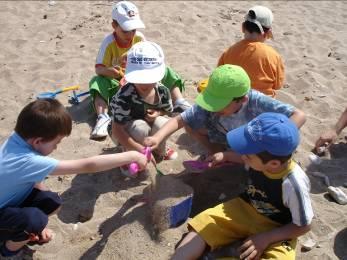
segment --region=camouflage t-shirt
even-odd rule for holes
[[[173,108],[171,97],[169,89],[160,83],[157,84],[155,88],[155,92],[158,98],[158,102],[155,104],[150,104],[144,101],[140,95],[137,92],[134,84],[128,83],[120,89],[117,93],[112,99],[110,105],[113,117],[113,121],[119,124],[124,124],[132,120],[140,119],[144,119],[148,109],[159,110],[166,112],[172,112]]]

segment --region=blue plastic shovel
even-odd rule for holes
[[[77,90],[81,87],[78,85],[73,85],[75,86],[66,87],[61,89],[54,92],[44,92],[37,95],[37,99],[54,99],[56,96],[58,94],[72,90]]]

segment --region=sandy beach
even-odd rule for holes
[[[346,30],[347,2],[339,1],[272,1],[266,2],[226,1],[134,1],[146,26],[142,31],[147,39],[156,42],[163,48],[167,63],[186,79],[185,97],[193,104],[196,94],[196,82],[207,77],[215,67],[222,51],[242,38],[241,26],[246,10],[256,4],[266,5],[274,12],[273,32],[275,40],[267,42],[283,56],[286,72],[285,86],[278,92],[278,99],[296,106],[306,112],[307,120],[301,131],[301,143],[294,157],[306,171],[310,178],[312,187],[311,194],[315,215],[312,230],[298,241],[297,259],[347,259],[347,206],[337,204],[327,194],[324,178],[317,177],[317,172],[329,177],[330,185],[341,188],[347,194],[347,159],[346,130],[342,132],[339,139],[319,165],[311,163],[308,157],[319,134],[334,124],[347,105],[347,35]],[[104,1],[0,1],[0,75],[3,91],[0,97],[0,138],[1,144],[13,131],[18,113],[29,102],[33,101],[38,93],[78,84],[83,92],[88,90],[88,82],[94,74],[95,59],[102,39],[112,31],[111,22],[112,2]],[[141,195],[149,182],[144,176],[136,179],[128,179],[121,175],[118,168],[98,174],[62,177],[49,177],[46,181],[48,187],[61,194],[65,204],[60,213],[50,219],[49,227],[55,232],[55,238],[50,244],[33,247],[32,259],[169,259],[175,245],[186,230],[186,225],[164,231],[157,240],[152,239],[150,213]],[[243,187],[239,184],[244,178],[238,168],[224,169],[198,174],[187,173],[182,166],[182,160],[197,158],[202,148],[182,130],[172,135],[168,142],[180,155],[176,161],[165,162],[158,166],[166,174],[174,174],[192,186],[195,192],[192,216],[206,207],[215,205],[236,195]],[[73,117],[73,128],[71,136],[65,138],[52,156],[58,159],[74,159],[117,151],[110,138],[100,142],[88,139],[96,118],[87,97],[78,106],[68,103],[71,92],[59,94],[56,98],[65,105]],[[310,238],[316,241],[316,246],[308,251],[302,250],[302,244]],[[88,215],[91,219],[84,222],[82,216]]]

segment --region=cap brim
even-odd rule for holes
[[[145,84],[149,84],[158,82],[162,80],[165,74],[165,65],[164,65],[157,68],[148,70],[142,70],[126,71],[126,72],[124,77],[126,81],[132,83]]]
[[[220,111],[226,107],[232,100],[228,99],[223,99],[219,97],[216,97],[210,94],[208,90],[208,88],[206,88],[204,92],[200,93],[197,97],[196,96],[195,103],[204,109],[211,112],[216,112]]]
[[[137,29],[141,29],[145,28],[145,26],[143,22],[141,20],[137,19],[138,20],[131,20],[127,21],[122,24],[120,24],[121,28],[125,31],[131,31]]]
[[[262,152],[263,150],[262,148],[258,147],[256,143],[247,135],[245,130],[247,126],[247,124],[242,126],[227,133],[227,137],[226,135],[228,145],[229,145],[232,150],[242,155],[245,154],[256,154]]]

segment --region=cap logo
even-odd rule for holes
[[[130,61],[132,64],[147,65],[158,65],[162,64],[155,58],[143,57],[132,57],[131,56]]]
[[[255,119],[247,125],[247,131],[254,142],[262,140],[262,127],[259,120]]]
[[[135,16],[135,12],[133,10],[129,10],[127,13],[129,17],[134,17]]]

